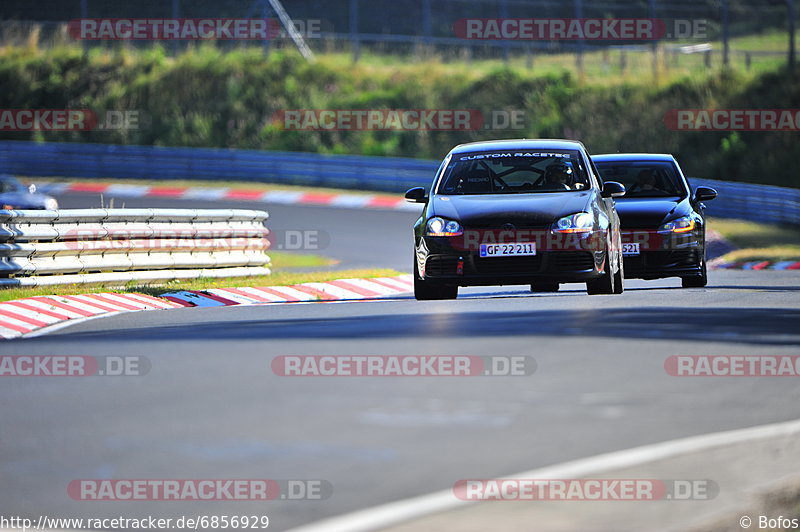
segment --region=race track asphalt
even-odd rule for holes
[[[800,417],[800,391],[794,378],[675,378],[665,371],[664,362],[671,355],[797,355],[800,342],[800,277],[794,272],[714,271],[707,289],[681,289],[678,280],[628,281],[624,295],[588,297],[582,285],[567,285],[557,294],[532,294],[522,287],[464,289],[456,301],[417,302],[409,296],[378,301],[229,307],[130,313],[80,323],[41,337],[0,343],[0,355],[55,354],[147,357],[152,368],[145,376],[65,378],[4,378],[0,390],[2,428],[0,446],[0,515],[87,517],[268,514],[276,531],[377,504],[448,488],[459,479],[491,477],[654,442]],[[333,496],[326,500],[250,502],[90,502],[70,500],[66,488],[71,480],[85,478],[235,478],[324,479],[333,485]],[[384,266],[408,271],[412,213],[269,205],[270,227],[324,229],[331,235],[331,247],[319,253],[340,258],[345,267]],[[533,356],[537,370],[530,376],[425,377],[281,377],[269,365],[279,355],[460,355]],[[185,206],[171,201],[142,199],[127,206]],[[63,207],[85,206],[93,197],[63,196]],[[249,203],[191,205],[191,207],[255,207]]]

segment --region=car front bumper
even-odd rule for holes
[[[634,255],[628,254],[623,255],[624,270],[625,278],[635,278],[647,280],[670,277],[692,277],[701,274],[705,257],[704,242],[704,232],[700,229],[678,235],[665,235],[655,230],[634,229],[636,230],[625,229],[621,231],[623,243],[640,243],[640,252]]]
[[[452,245],[452,240],[444,237],[422,237],[417,241],[416,252],[417,269],[421,278],[427,281],[449,285],[476,286],[529,284],[537,282],[583,282],[597,278],[603,275],[607,266],[605,246],[582,249],[547,249],[540,251],[538,245],[536,255],[504,257],[481,257],[478,251],[462,249]],[[600,235],[596,235],[595,241],[605,241],[606,236],[605,231]]]

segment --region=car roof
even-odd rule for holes
[[[451,153],[462,153],[499,150],[508,149],[516,150],[523,149],[560,149],[564,150],[571,149],[585,149],[584,145],[579,141],[560,139],[513,139],[509,140],[501,140],[483,141],[461,144],[452,149]]]
[[[608,154],[592,155],[591,157],[594,162],[627,161],[666,161],[671,162],[675,160],[671,154],[636,153],[617,153],[615,154]]]

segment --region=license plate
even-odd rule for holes
[[[529,256],[536,255],[536,247],[535,242],[528,242],[524,243],[511,243],[489,244],[480,244],[480,257],[497,257],[520,256]]]
[[[638,255],[640,254],[639,243],[622,243],[622,254],[627,256]]]

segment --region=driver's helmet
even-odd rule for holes
[[[564,163],[555,163],[546,167],[545,174],[545,180],[552,183],[561,183],[569,185],[572,182],[573,172],[572,168],[568,165]]]

